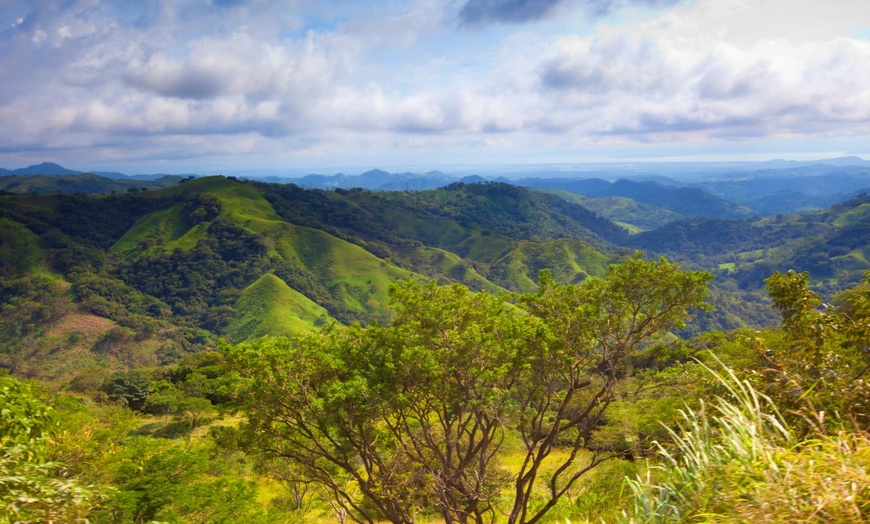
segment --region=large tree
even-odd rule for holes
[[[543,272],[538,294],[504,297],[472,292],[459,285],[443,287],[406,282],[392,288],[395,316],[390,326],[335,328],[290,339],[270,338],[226,350],[245,380],[240,396],[248,419],[247,428],[253,447],[273,458],[291,461],[310,479],[328,487],[356,521],[414,523],[418,511],[438,511],[447,523],[493,521],[498,507],[508,507],[511,523],[538,522],[585,472],[610,455],[598,452],[589,463],[580,461],[581,452],[613,399],[621,361],[638,347],[680,325],[691,308],[702,305],[709,274],[682,271],[665,261],[648,262],[636,257],[611,269],[605,279],[589,279],[577,286],[560,285]],[[522,439],[525,457],[518,472],[499,464],[506,436],[512,433]],[[541,468],[559,447],[568,447],[556,467]],[[532,501],[540,483],[546,484],[546,499]],[[501,498],[506,491],[514,494],[505,506]]]
[[[580,477],[602,462],[614,456],[613,451],[596,447],[591,459],[580,461],[578,452],[589,443],[593,430],[603,422],[607,409],[616,398],[616,387],[624,371],[621,367],[626,357],[674,329],[682,327],[692,308],[705,308],[707,284],[713,277],[707,273],[681,271],[678,265],[666,261],[648,262],[637,256],[621,264],[611,266],[605,279],[588,279],[578,286],[564,286],[553,281],[546,272],[541,275],[539,292],[521,297],[520,302],[524,309],[546,324],[548,336],[545,347],[528,361],[524,376],[518,381],[514,393],[522,417],[516,422],[527,452],[514,482],[514,499],[508,523],[537,523],[574,485]],[[544,502],[533,509],[531,504],[534,491],[541,482],[546,486],[547,496]],[[559,447],[568,449],[569,453],[562,455],[544,471],[542,467]]]

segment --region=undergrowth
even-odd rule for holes
[[[636,497],[632,513],[623,517],[622,522],[630,524],[756,522],[781,523],[866,523],[870,518],[870,437],[864,432],[843,430],[832,435],[819,432],[801,439],[786,422],[770,398],[757,391],[747,382],[740,380],[729,370],[722,374],[710,370],[728,392],[697,409],[684,411],[682,425],[671,432],[673,444],[657,446],[663,465],[652,467],[645,477],[628,481]]]

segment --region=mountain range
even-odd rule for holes
[[[618,213],[625,207],[609,205],[627,198],[638,204],[654,206],[664,221],[645,221],[641,227],[648,229],[661,225],[674,218],[708,217],[732,219],[819,210],[862,193],[870,187],[870,162],[856,157],[843,157],[810,162],[778,161],[762,163],[722,164],[621,164],[582,171],[536,171],[533,176],[493,174],[450,175],[439,171],[390,173],[376,168],[357,175],[336,174],[332,175],[311,174],[295,178],[273,176],[259,177],[239,177],[278,183],[290,183],[311,189],[366,189],[378,191],[421,191],[443,187],[451,183],[501,182],[533,188],[563,191],[595,199],[607,199],[600,203],[587,201],[585,205],[594,208],[604,216],[618,222],[632,222]],[[167,187],[197,175],[128,175],[107,172],[83,173],[48,162],[14,170],[0,170],[0,191],[19,193],[105,193]],[[691,165],[697,170],[694,174],[686,174]]]
[[[861,195],[818,211],[764,217],[743,215],[731,218],[715,215],[689,215],[622,196],[585,196],[554,188],[543,190],[499,182],[452,183],[438,189],[412,191],[330,190],[215,176],[184,179],[163,189],[97,194],[1,194],[0,208],[0,365],[21,375],[60,377],[89,365],[118,367],[169,362],[213,345],[218,336],[234,342],[322,327],[332,322],[388,322],[390,317],[389,285],[405,279],[431,279],[495,293],[535,291],[538,272],[547,268],[558,281],[575,282],[605,273],[609,264],[631,257],[638,248],[651,257],[665,256],[691,268],[704,269],[718,275],[711,292],[716,311],[699,315],[688,331],[768,325],[777,319],[761,292],[763,280],[775,270],[810,270],[815,288],[827,296],[858,281],[870,266],[870,197]],[[664,184],[638,182],[627,183],[591,181],[599,195],[622,185],[637,191],[663,191]],[[676,187],[691,197],[702,189]],[[606,213],[619,215],[623,220],[615,223]]]

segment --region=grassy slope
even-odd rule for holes
[[[669,209],[639,202],[626,197],[592,197],[561,191],[551,191],[555,194],[569,201],[581,205],[598,214],[615,222],[633,233],[645,230],[654,229],[667,223],[684,218],[683,215]]]
[[[217,198],[222,203],[219,217],[264,238],[270,259],[290,261],[309,272],[325,286],[333,298],[352,311],[383,316],[387,314],[388,286],[392,282],[410,277],[414,274],[381,260],[362,248],[316,229],[288,224],[281,219],[256,187],[220,177],[209,177],[195,180],[169,190],[175,192],[186,191],[197,192]],[[142,218],[112,249],[128,257],[142,255],[150,250],[139,245],[143,239],[159,239],[151,250],[192,249],[207,233],[208,223],[191,225],[179,204]],[[308,315],[309,304],[302,307],[297,301],[292,303],[300,307],[294,312],[303,319]]]
[[[187,251],[191,249],[206,236],[207,223],[195,223],[185,214],[183,204],[176,204],[166,209],[159,210],[143,217],[112,247],[112,251],[120,253],[129,258],[148,252],[171,251],[177,248]],[[221,216],[242,227],[258,232],[279,219],[267,201],[254,189],[221,177],[205,177],[165,190],[165,194],[189,193],[214,196],[222,203]],[[140,243],[144,240],[152,240],[151,247],[145,247]]]
[[[287,260],[296,260],[323,282],[333,296],[353,311],[386,314],[389,299],[388,288],[390,283],[415,276],[411,272],[404,270],[378,258],[360,247],[315,229],[282,223],[275,225],[271,231],[266,232],[268,238],[272,241],[276,254]]]
[[[863,203],[849,210],[842,214],[832,222],[834,226],[841,227],[858,222],[870,220],[870,203]]]
[[[604,277],[608,265],[615,261],[581,240],[554,240],[538,242],[523,242],[514,250],[494,265],[493,272],[502,275],[501,280],[513,283],[516,292],[530,292],[537,289],[536,277],[540,270],[548,269],[557,281],[576,283],[590,276]]]
[[[271,274],[266,274],[242,292],[234,308],[236,312],[225,333],[233,343],[258,338],[266,334],[276,336],[289,335],[298,331],[313,330],[325,323],[329,316],[326,310],[291,288],[281,279]]]
[[[39,245],[39,236],[29,230],[25,226],[10,219],[0,218],[0,277],[13,278],[18,278],[37,272],[41,273],[47,271],[45,250]]]
[[[448,279],[461,283],[473,290],[486,290],[492,293],[499,293],[505,289],[490,281],[482,275],[468,262],[454,253],[443,249],[423,246],[393,252],[393,258],[400,258],[405,265],[412,267],[419,273],[438,280],[444,280]]]
[[[198,240],[205,237],[201,227],[193,232],[193,226],[183,213],[181,204],[175,204],[169,208],[157,211],[144,217],[139,221],[112,247],[112,251],[119,253],[126,259],[139,255],[143,250],[142,241],[153,241],[154,249],[144,249],[151,252],[158,250],[180,248],[186,250],[193,248]]]

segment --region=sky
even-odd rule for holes
[[[10,169],[50,160],[74,169],[139,173],[200,173],[274,170],[325,172],[379,169],[448,169],[452,166],[682,160],[688,161],[807,159],[846,155],[870,156],[870,1],[866,0],[241,0],[0,0],[0,166]]]

